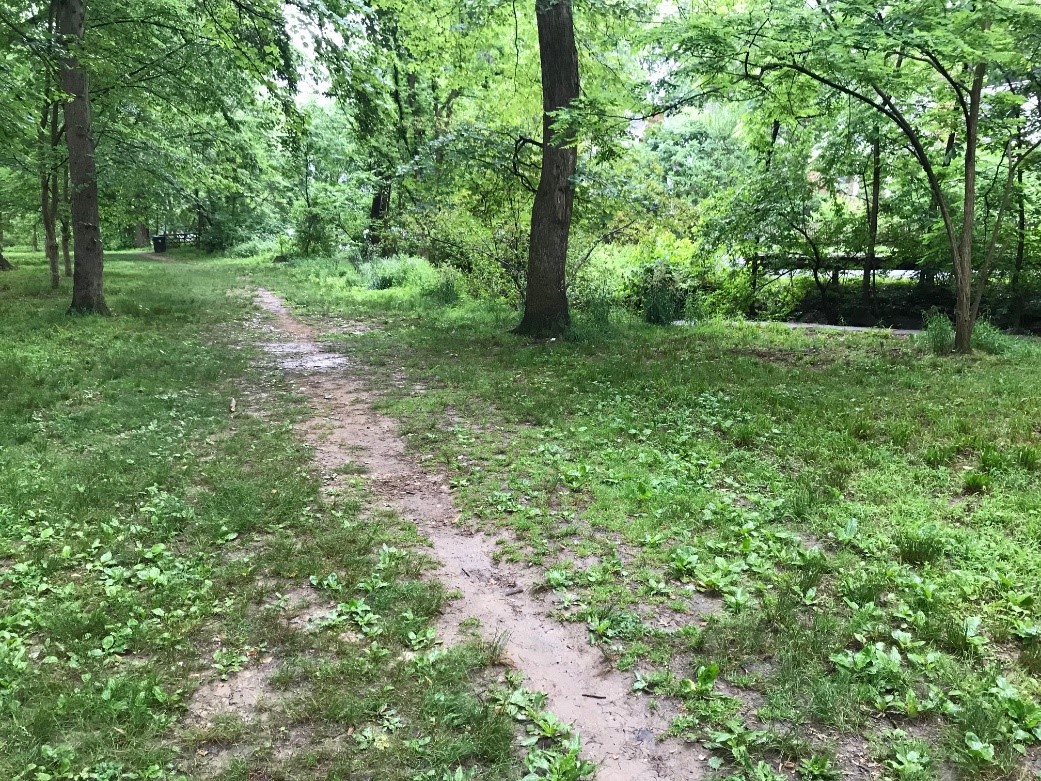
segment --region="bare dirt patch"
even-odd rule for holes
[[[484,637],[506,636],[505,655],[509,663],[525,674],[529,686],[548,694],[548,707],[559,717],[572,723],[583,739],[584,754],[602,765],[598,777],[603,781],[631,781],[635,779],[692,780],[704,777],[703,754],[677,742],[659,742],[657,738],[670,725],[666,706],[650,712],[647,701],[631,694],[629,677],[619,673],[602,653],[587,643],[584,627],[564,625],[546,616],[549,606],[532,593],[539,579],[531,569],[494,563],[495,544],[490,538],[458,529],[458,515],[444,476],[423,471],[410,456],[394,422],[372,410],[375,394],[367,388],[363,371],[346,356],[322,348],[316,330],[292,316],[278,296],[261,289],[256,303],[274,316],[273,334],[283,336],[268,351],[287,373],[296,390],[310,400],[314,415],[299,426],[301,435],[315,448],[318,465],[324,474],[339,475],[345,467],[361,466],[374,494],[427,535],[442,566],[437,575],[447,588],[463,595],[448,606],[442,621],[442,635],[450,641],[462,636],[461,622],[476,617]]]
[[[258,666],[245,669],[230,676],[225,680],[214,680],[204,684],[194,693],[188,704],[189,723],[197,725],[209,725],[217,716],[228,715],[236,715],[245,718],[258,714],[260,703],[265,699],[276,696],[276,691],[268,685],[277,667],[277,662],[272,658],[264,658]]]

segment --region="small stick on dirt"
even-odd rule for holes
[[[583,693],[582,696],[588,698],[599,700],[606,700],[607,698],[606,696],[602,695],[587,693]]]
[[[517,595],[523,593],[524,589],[522,588],[515,588],[506,592],[506,597]]]

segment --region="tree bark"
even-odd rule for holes
[[[533,203],[528,260],[524,315],[515,333],[540,337],[558,336],[570,325],[565,273],[574,195],[572,179],[577,165],[577,150],[569,145],[574,139],[573,129],[553,130],[554,113],[569,106],[580,94],[579,67],[570,0],[536,0],[536,15],[539,39],[543,98],[543,136],[541,177]]]
[[[71,232],[69,210],[69,174],[67,162],[63,167],[62,177],[61,202],[58,214],[60,224],[61,246],[65,277],[70,279],[73,275],[72,259],[70,254]]]
[[[59,137],[58,126],[59,104],[49,98],[43,108],[38,134],[41,217],[44,230],[44,249],[48,264],[52,289],[58,289],[60,285],[60,273],[56,222],[58,181],[55,162]],[[55,26],[55,7],[52,2],[48,22],[48,34],[53,34]]]
[[[3,254],[4,232],[4,219],[2,214],[0,214],[0,272],[13,270],[13,266],[6,258]]]
[[[1017,181],[1019,188],[1017,203],[1017,230],[1015,262],[1010,286],[1013,299],[1011,317],[1011,326],[1015,329],[1020,329],[1026,302],[1026,296],[1022,284],[1022,275],[1025,263],[1026,226],[1026,197],[1023,187],[1023,172],[1021,168],[1017,173]]]
[[[749,266],[750,280],[750,288],[748,302],[746,309],[746,316],[750,319],[755,319],[757,315],[757,303],[756,299],[758,294],[760,271],[760,262],[758,250],[758,240],[756,243],[757,250],[753,255]]]
[[[368,238],[370,246],[374,248],[381,244],[386,220],[390,210],[392,194],[392,180],[388,177],[381,178],[373,195],[370,208]]]
[[[103,275],[104,255],[101,233],[88,81],[86,70],[70,47],[82,42],[85,29],[85,0],[57,0],[57,26],[63,47],[61,74],[62,86],[71,97],[64,107],[71,186],[71,208],[74,248],[73,296],[69,312],[109,314],[104,297]]]
[[[954,267],[956,288],[955,351],[961,354],[971,353],[971,339],[975,324],[972,305],[973,281],[973,237],[975,217],[976,185],[976,166],[981,98],[987,67],[982,63],[975,66],[968,101],[969,108],[966,130],[962,227],[960,246],[954,258]]]
[[[881,143],[880,136],[877,131],[872,141],[872,176],[871,191],[868,209],[868,232],[862,291],[865,305],[869,305],[872,299],[874,270],[875,271],[881,184]]]
[[[44,230],[44,249],[48,264],[52,289],[57,289],[60,284],[60,272],[55,217],[53,208],[55,199],[53,194],[57,182],[52,182],[52,173],[49,169],[47,149],[41,144],[40,197],[41,219]]]
[[[136,224],[134,231],[134,243],[135,247],[142,248],[150,246],[151,237],[147,223],[143,222],[140,222]]]
[[[59,108],[57,102],[45,105],[41,150],[41,207],[45,238],[45,253],[48,260],[52,289],[57,289],[60,285],[59,250],[57,232],[57,221],[59,202],[59,182],[56,165],[57,149],[60,139],[58,124]]]

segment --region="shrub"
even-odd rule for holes
[[[947,546],[945,540],[937,527],[931,524],[927,524],[916,528],[900,530],[895,536],[895,540],[900,561],[906,564],[919,565],[935,562],[944,556]]]
[[[443,268],[438,270],[437,279],[423,288],[423,295],[442,306],[449,306],[456,304],[461,298],[459,272],[450,268]]]
[[[948,465],[957,453],[957,449],[955,445],[946,444],[938,445],[934,444],[927,447],[924,452],[923,459],[927,465],[936,468]]]
[[[969,470],[964,473],[963,482],[963,493],[968,494],[981,494],[986,492],[990,489],[992,482],[991,477],[986,473],[976,470]]]
[[[373,290],[385,290],[398,287],[412,287],[423,289],[430,285],[437,284],[437,273],[428,262],[420,258],[402,255],[384,259],[376,260],[369,264],[367,271],[368,287]]]
[[[306,257],[319,256],[325,256],[331,253],[334,245],[332,227],[325,214],[319,208],[307,207],[300,210],[296,220],[294,240],[295,245],[300,254]]]
[[[1027,445],[1018,448],[1016,452],[1016,461],[1021,468],[1028,471],[1036,471],[1041,463],[1041,452],[1038,448]]]
[[[255,237],[237,244],[230,248],[226,253],[229,257],[236,258],[245,258],[273,254],[279,251],[279,243],[276,239],[260,237]]]
[[[587,291],[575,309],[579,313],[582,326],[597,332],[610,332],[613,326],[612,315],[615,304],[609,292],[605,291]]]
[[[924,345],[933,355],[940,356],[948,355],[954,351],[955,341],[955,330],[948,316],[935,310],[925,314],[925,328],[920,338],[924,340]]]
[[[1008,352],[1013,344],[1011,338],[991,323],[984,320],[977,320],[972,336],[972,344],[973,348],[989,354],[1002,355]]]
[[[683,313],[688,293],[684,283],[674,269],[665,261],[660,261],[644,270],[645,281],[643,287],[643,312],[645,320],[649,323],[659,325],[668,325],[680,318]]]

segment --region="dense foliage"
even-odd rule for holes
[[[648,5],[593,2],[575,14],[584,90],[558,117],[579,151],[568,267],[570,293],[578,305],[604,296],[668,320],[684,313],[788,317],[864,323],[915,324],[930,307],[958,314],[959,328],[982,316],[1013,328],[1037,326],[1038,252],[1038,9],[1031,1],[1002,0],[982,6],[902,2],[880,11],[862,4],[694,4],[669,11]],[[146,243],[149,232],[178,234],[211,252],[235,246],[286,256],[338,255],[353,259],[404,251],[462,271],[471,293],[524,300],[532,197],[539,179],[541,107],[538,43],[531,17],[511,3],[425,5],[378,0],[361,5],[298,3],[289,15],[278,3],[89,3],[82,52],[92,83],[103,234],[110,248]],[[0,218],[8,243],[38,240],[41,175],[54,170],[53,194],[62,194],[63,153],[49,133],[47,108],[60,95],[44,7],[10,1],[3,6],[4,77],[15,87],[3,96],[4,180]]]

